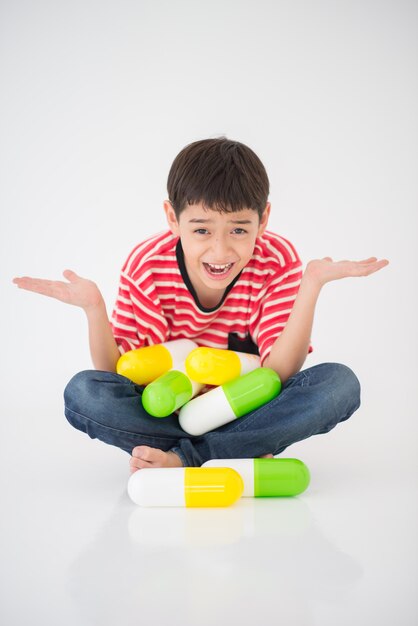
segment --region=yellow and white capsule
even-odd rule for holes
[[[185,359],[190,352],[197,347],[196,343],[188,339],[178,339],[129,351],[122,355],[118,360],[116,367],[117,373],[126,377],[138,385],[147,385],[163,374],[179,365],[183,364]]]
[[[138,470],[130,476],[127,487],[129,496],[137,505],[147,507],[159,506],[164,507],[224,507],[232,505],[241,497],[244,487],[243,481],[239,473],[232,468],[202,467],[185,467],[181,468],[149,468]]]

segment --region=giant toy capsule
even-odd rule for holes
[[[158,506],[171,507],[175,506],[196,507],[225,507],[231,505],[241,497],[243,490],[243,482],[241,477],[234,469],[225,467],[221,468],[215,467],[201,468],[187,467],[185,468],[148,468],[139,470],[132,474],[128,482],[128,493],[133,502],[141,506]]]
[[[146,386],[142,394],[142,404],[146,411],[151,415],[158,418],[167,417],[190,400],[201,391],[203,385],[192,380],[180,368],[171,370],[167,372]]]
[[[259,357],[253,354],[242,353],[230,350],[217,349],[208,347],[198,347],[190,352],[186,359],[185,364],[186,371],[190,378],[204,384],[219,386],[225,383],[260,367],[261,362]]]
[[[189,352],[197,347],[196,343],[188,339],[180,339],[141,348],[127,352],[119,358],[116,368],[118,374],[122,375],[128,378],[138,385],[146,385],[177,365],[183,363]]]
[[[219,459],[206,461],[201,467],[229,467],[235,469],[242,477],[244,484],[243,496],[266,497],[295,496],[306,490],[310,482],[310,475],[309,470],[303,462],[297,459],[291,458],[251,458],[247,459]]]
[[[198,436],[223,425],[256,409],[270,401],[280,393],[281,383],[277,373],[272,369],[262,367],[226,383],[190,401],[181,408],[179,415],[180,426],[189,434]]]

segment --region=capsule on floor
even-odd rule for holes
[[[177,365],[183,363],[188,354],[197,347],[196,343],[188,339],[178,339],[133,350],[127,352],[119,358],[116,367],[117,373],[128,378],[138,385],[146,385]]]
[[[236,351],[206,347],[198,347],[190,352],[186,359],[185,363],[186,371],[190,378],[198,382],[205,384],[218,386],[245,374],[261,366],[261,362],[260,357],[254,354],[242,353]]]
[[[151,468],[141,469],[132,474],[128,482],[128,493],[133,502],[141,506],[182,507],[223,507],[230,506],[240,498],[243,492],[244,485],[240,474],[230,467],[187,467],[185,468]]]
[[[201,467],[230,467],[237,471],[242,477],[244,484],[243,496],[250,497],[268,497],[295,496],[306,490],[310,482],[310,472],[306,465],[300,460],[293,458],[251,458],[247,459],[219,459],[206,461]]]

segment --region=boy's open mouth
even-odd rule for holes
[[[207,273],[213,278],[225,278],[230,272],[234,264],[235,263],[229,263],[221,265],[208,263],[203,262],[203,265]]]

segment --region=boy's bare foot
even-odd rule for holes
[[[166,452],[165,451],[147,446],[138,446],[133,449],[130,461],[131,474],[139,469],[148,468],[175,467],[183,467],[181,460],[176,453],[170,451]]]
[[[133,473],[139,469],[147,468],[168,467],[183,467],[180,459],[176,453],[170,451],[166,452],[158,449],[147,446],[138,446],[133,449],[130,463],[131,473]],[[273,454],[266,454],[258,458],[274,458]]]

